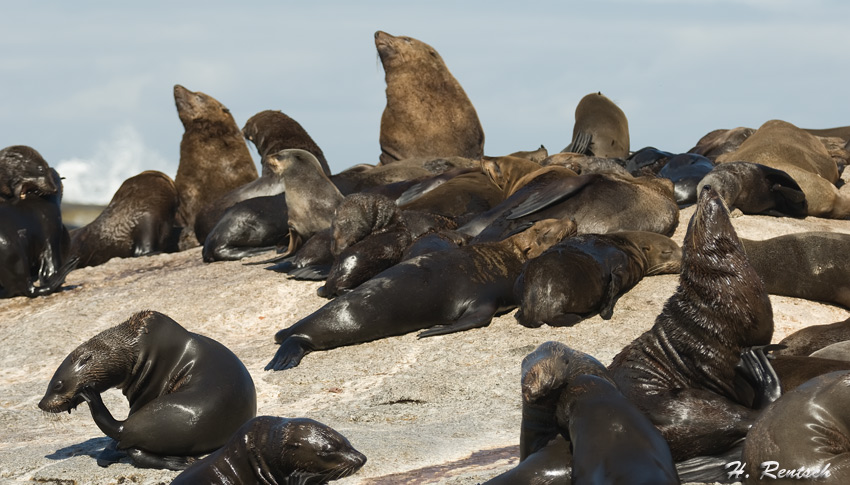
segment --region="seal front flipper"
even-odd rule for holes
[[[599,312],[600,317],[606,320],[610,320],[613,314],[613,309],[620,296],[620,292],[624,285],[624,281],[629,277],[626,270],[620,268],[612,271],[612,273],[604,294]]]
[[[479,306],[471,306],[467,308],[459,319],[450,325],[438,326],[422,332],[417,336],[421,338],[438,335],[443,335],[475,328],[484,327],[490,323],[497,310],[494,303],[486,303]]]
[[[744,402],[752,402],[753,409],[762,409],[780,397],[782,393],[780,381],[765,352],[773,349],[773,345],[749,347],[741,352],[741,359],[735,368],[736,374],[735,390],[746,400]],[[740,381],[741,379],[747,383],[749,387]]]
[[[311,351],[305,339],[294,337],[287,337],[281,344],[274,357],[263,370],[286,370],[297,366],[305,355]]]
[[[119,441],[123,430],[123,422],[114,419],[110,412],[106,407],[101,398],[100,393],[90,388],[85,388],[80,394],[89,405],[92,416],[99,429],[106,435],[114,440]]]
[[[521,203],[508,212],[506,219],[513,220],[546,208],[571,197],[582,189],[596,180],[600,176],[597,174],[574,176],[553,181],[545,186],[538,189],[531,194]]]

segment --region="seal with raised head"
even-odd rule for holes
[[[669,237],[654,233],[638,231],[625,231],[606,234],[587,234],[571,237],[552,247],[538,257],[526,263],[515,285],[515,291],[520,307],[515,316],[518,322],[527,327],[538,327],[544,324],[552,326],[570,326],[597,313],[604,319],[610,319],[617,300],[645,276],[666,273],[678,273],[681,260],[681,248]]]
[[[779,120],[772,120],[765,123],[740,145],[737,150],[725,154],[717,158],[717,163],[744,161],[762,164],[787,173],[799,186],[805,195],[807,206],[807,215],[838,219],[850,217],[850,186],[845,185],[840,191],[835,185],[839,178],[837,165],[823,144],[813,135],[789,123]]]
[[[331,427],[310,419],[302,418],[284,418],[272,416],[258,416],[245,423],[223,447],[191,465],[172,481],[171,485],[218,485],[275,483],[279,484],[296,483],[302,484],[323,483],[352,475],[366,463],[366,457],[355,449],[345,437]]]
[[[764,240],[741,240],[747,253],[749,261],[761,278],[769,294],[780,295],[832,303],[850,309],[850,258],[842,256],[850,254],[850,234],[831,232],[804,232],[779,236]]]
[[[723,199],[730,210],[737,210],[745,214],[767,214],[796,217],[805,217],[808,212],[808,205],[805,194],[796,181],[787,172],[756,163],[740,161],[742,162],[728,162],[717,165],[701,179],[697,186],[698,192],[705,185],[711,186]]]
[[[58,188],[52,195],[35,195],[26,189],[23,193],[25,198],[17,198],[0,204],[0,272],[0,298],[19,296],[35,297],[52,293],[60,288],[68,274],[77,264],[77,258],[69,258],[70,236],[62,221],[61,212],[62,184],[58,173],[51,168],[52,183]]]
[[[174,182],[164,173],[157,171],[145,171],[124,181],[107,206],[96,219],[87,225],[71,232],[71,255],[79,258],[78,267],[93,266],[102,264],[114,257],[124,258],[135,257],[176,250],[176,244],[169,245],[178,203],[178,198]]]
[[[426,329],[419,337],[445,334],[487,326],[495,314],[515,307],[513,284],[526,260],[537,256],[553,244],[574,233],[576,224],[569,220],[545,220],[500,242],[474,245],[430,253],[396,264],[349,292],[337,298],[275,335],[275,341],[280,347],[266,369],[282,370],[297,366],[306,353],[360,343]],[[409,296],[415,291],[415,299]]]
[[[33,192],[37,195],[46,195],[55,194],[58,188],[51,174],[49,165],[35,149],[24,145],[16,145],[0,149],[0,201],[7,201],[19,199],[25,197],[29,192]]]
[[[625,159],[629,154],[630,146],[628,122],[625,114],[615,103],[601,93],[589,93],[581,99],[575,110],[575,121],[571,143],[561,151],[578,153],[600,157]]]
[[[174,86],[174,95],[178,116],[184,127],[184,132],[180,145],[180,158],[177,173],[174,179],[180,201],[178,212],[178,223],[184,228],[180,238],[180,250],[196,246],[200,243],[194,233],[195,217],[201,209],[232,190],[257,178],[257,170],[242,133],[228,109],[214,98],[201,92],[192,92],[178,84]]]
[[[94,421],[105,434],[114,440],[116,449],[129,455],[136,467],[183,469],[197,456],[212,452],[223,445],[238,428],[256,415],[256,391],[251,376],[237,356],[218,341],[188,331],[166,315],[151,310],[134,314],[124,322],[101,332],[72,351],[58,367],[38,407],[44,411],[54,413],[72,410],[85,400],[89,405]],[[103,403],[99,394],[113,387],[120,388],[129,401],[130,409],[126,420],[116,421]],[[108,448],[97,463],[107,466],[116,459],[107,455]]]
[[[299,149],[286,149],[269,156],[272,161],[281,164],[281,173],[287,188],[285,198],[288,214],[289,236],[289,247],[284,255],[291,255],[308,239],[316,233],[330,228],[336,208],[344,198],[337,188],[324,173],[316,157],[307,151]]]
[[[249,118],[242,129],[244,137],[255,144],[261,159],[285,149],[302,149],[310,152],[317,158],[325,174],[330,176],[331,172],[327,161],[322,151],[302,126],[295,120],[278,110],[264,110]]]
[[[847,404],[850,399],[850,372],[842,371],[827,374],[810,380],[771,404],[755,422],[747,435],[741,461],[733,464],[730,468],[741,472],[730,478],[741,479],[745,484],[768,483],[784,484],[815,483],[850,484],[850,431],[850,415]]]
[[[380,163],[385,164],[412,157],[433,156],[457,156],[479,159],[483,156],[484,134],[475,109],[460,84],[450,72],[444,61],[433,47],[416,39],[405,36],[394,36],[378,30],[375,34],[375,44],[385,72],[387,103],[382,115],[379,140],[381,148]]]
[[[770,301],[759,276],[750,264],[729,218],[727,209],[718,193],[704,186],[684,239],[681,273],[677,290],[667,301],[652,327],[619,352],[608,369],[623,394],[648,416],[668,441],[674,458],[678,461],[697,456],[721,453],[743,437],[760,411],[754,407],[766,406],[780,394],[779,382],[762,382],[755,399],[744,399],[736,387],[736,368],[744,348],[769,344],[773,333],[773,316]]]

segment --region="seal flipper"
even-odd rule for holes
[[[765,352],[775,349],[773,345],[751,347],[742,351],[741,359],[735,368],[736,374],[735,390],[745,398],[744,402],[751,403],[751,407],[755,409],[762,409],[780,397],[782,392],[780,381]],[[750,385],[749,389],[741,380]]]
[[[592,142],[592,134],[587,132],[579,131],[574,136],[570,144],[562,150],[562,154],[566,152],[590,155],[594,154],[589,150]]]
[[[458,320],[451,324],[442,326],[437,326],[422,332],[417,336],[421,338],[438,335],[443,335],[475,328],[484,327],[490,323],[497,310],[494,303],[476,304],[473,302],[464,312]]]
[[[128,457],[127,453],[117,449],[117,440],[112,439],[108,445],[97,455],[96,460],[98,466],[105,468],[112,464],[121,462],[120,461],[124,458]]]
[[[296,337],[288,337],[281,342],[280,346],[272,360],[266,366],[263,370],[286,370],[298,366],[303,357],[312,350],[304,339]]]
[[[31,283],[26,296],[34,297],[49,294],[54,292],[61,287],[70,271],[76,268],[79,261],[78,257],[74,256],[67,261],[55,274],[51,276],[46,285],[38,287],[34,287]]]
[[[196,459],[195,457],[183,456],[178,456],[160,455],[152,453],[136,448],[127,448],[127,454],[131,459],[134,465],[139,468],[166,469],[178,471],[188,468]]]
[[[599,312],[600,317],[606,320],[611,320],[613,313],[613,309],[620,296],[620,290],[622,289],[624,281],[628,276],[622,268],[613,271],[612,273],[601,302],[601,306]]]
[[[507,220],[513,220],[533,213],[548,207],[569,198],[600,177],[596,174],[568,177],[554,181],[538,189],[531,194],[522,202],[509,211],[506,217]],[[519,195],[523,192],[517,192]]]

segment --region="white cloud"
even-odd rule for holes
[[[64,178],[64,201],[77,203],[100,204],[108,203],[123,181],[146,170],[160,170],[172,177],[174,175],[166,159],[157,152],[147,147],[138,131],[131,125],[127,124],[114,129],[109,139],[97,143],[93,154],[87,157],[74,157],[59,161],[55,166],[60,175]]]

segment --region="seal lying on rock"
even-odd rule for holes
[[[238,428],[256,415],[256,394],[252,378],[242,362],[225,346],[207,337],[189,332],[166,315],[151,311],[138,312],[121,324],[101,332],[72,351],[59,366],[38,406],[44,411],[55,413],[72,410],[83,401],[88,402],[94,421],[105,434],[116,441],[116,449],[128,454],[136,466],[147,468],[183,469],[197,456],[211,452],[222,446]],[[119,387],[130,402],[129,416],[123,422],[114,419],[99,395],[112,387]],[[117,460],[108,456],[108,448],[97,461],[104,467]]]
[[[659,427],[677,461],[697,456],[721,453],[743,437],[758,414],[736,389],[736,366],[745,347],[768,345],[773,333],[773,317],[770,301],[759,276],[749,263],[720,196],[711,187],[704,187],[684,238],[681,274],[677,291],[665,304],[653,327],[624,348],[614,359],[609,369],[620,390]],[[780,395],[779,382],[761,382],[756,401],[762,407]]]
[[[495,314],[514,307],[513,286],[524,261],[537,256],[553,244],[574,233],[576,224],[569,220],[543,220],[526,230],[499,242],[466,246],[427,254],[399,263],[382,272],[353,290],[335,299],[316,311],[275,335],[275,342],[281,345],[266,369],[282,370],[297,366],[305,354],[315,350],[325,350],[430,328],[419,336],[441,335],[488,325]]]
[[[223,447],[195,463],[175,478],[170,485],[228,485],[308,483],[322,483],[343,478],[353,474],[365,464],[367,458],[351,446],[348,440],[334,429],[310,419],[300,418],[289,419],[271,416],[258,416],[245,423]]]

